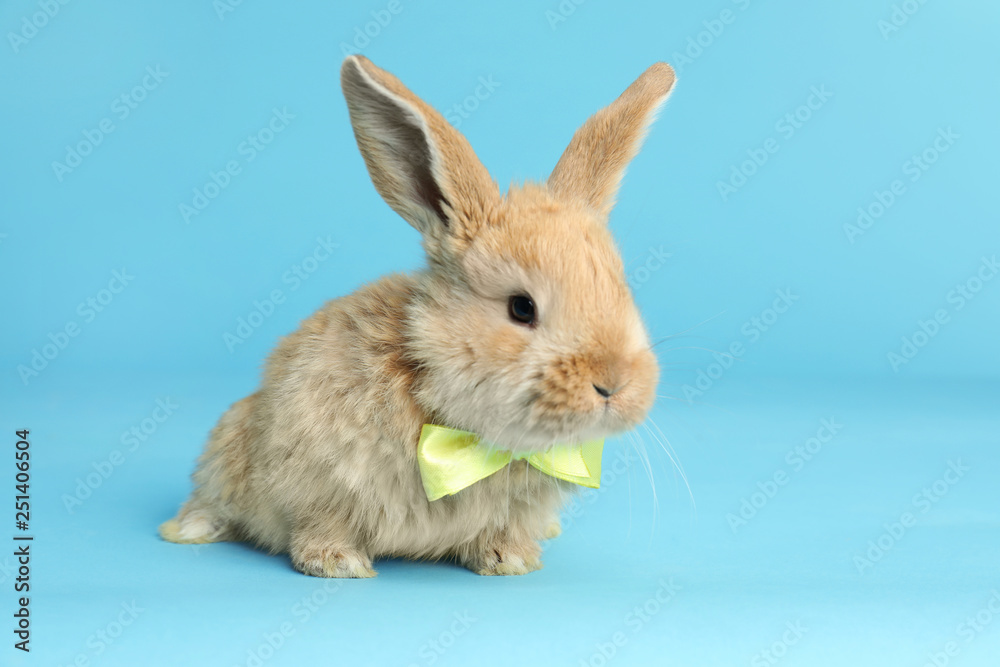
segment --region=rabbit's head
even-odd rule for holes
[[[390,206],[421,233],[429,262],[405,324],[410,354],[417,367],[416,401],[439,423],[477,433],[487,441],[509,449],[533,449],[610,435],[639,425],[654,402],[658,370],[649,339],[629,289],[620,255],[606,225],[624,171],[638,150],[650,122],[674,86],[674,70],[661,62],[650,67],[613,103],[593,116],[577,131],[546,183],[513,187],[503,196],[463,136],[435,111],[393,77],[362,56],[351,56],[343,63],[341,78],[356,138],[376,189]]]

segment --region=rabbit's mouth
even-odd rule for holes
[[[580,355],[560,359],[551,364],[540,380],[539,388],[530,406],[530,421],[542,429],[552,431],[554,437],[577,435],[586,438],[608,437],[634,428],[644,421],[654,401],[658,370],[654,356],[646,350],[630,356],[615,355],[610,362],[603,359]]]
[[[540,378],[535,388],[528,392],[523,402],[511,413],[507,405],[505,418],[494,421],[494,427],[479,433],[490,441],[513,450],[538,450],[561,444],[568,444],[610,437],[635,428],[644,421],[654,401],[657,370],[655,362],[631,374],[619,384],[608,387],[587,380],[585,376],[571,376],[558,371]]]

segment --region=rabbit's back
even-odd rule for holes
[[[379,488],[390,478],[409,496],[422,492],[418,476],[414,479],[415,438],[425,418],[411,396],[417,368],[408,358],[404,338],[406,311],[414,294],[415,278],[396,274],[367,285],[347,297],[332,300],[281,341],[267,361],[261,390],[234,404],[214,428],[194,479],[211,506],[222,509],[220,518],[242,535],[276,551],[286,551],[293,528],[315,512],[343,511],[357,516],[344,516],[361,530],[370,530],[368,518],[357,514],[387,490]]]

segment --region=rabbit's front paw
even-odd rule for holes
[[[478,574],[486,576],[503,575],[522,575],[542,568],[540,557],[540,549],[537,543],[532,543],[524,545],[501,544],[487,549],[482,553],[470,564],[470,568]]]
[[[292,555],[292,560],[294,567],[301,572],[311,576],[333,578],[369,578],[377,576],[367,555],[357,549],[345,548],[322,548],[316,549],[308,548]]]

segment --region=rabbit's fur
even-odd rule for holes
[[[630,429],[642,421],[653,403],[658,370],[606,222],[621,178],[654,115],[673,87],[674,72],[662,62],[651,67],[613,104],[594,115],[579,129],[546,184],[513,187],[503,196],[460,133],[392,76],[358,55],[344,61],[341,78],[357,141],[377,190],[398,213],[422,233],[428,268],[413,275],[392,275],[327,304],[281,342],[268,361],[260,390],[230,407],[213,430],[193,477],[196,489],[175,518],[160,526],[164,539],[184,543],[247,539],[274,552],[288,552],[295,567],[308,575],[343,577],[374,577],[371,557],[451,558],[482,574],[522,574],[541,567],[539,540],[559,533],[559,506],[572,485],[545,475],[521,460],[451,496],[429,503],[422,485],[415,451],[422,424],[431,423],[471,431],[498,448],[524,450],[602,437]],[[512,295],[531,295],[538,317],[532,325],[512,321],[507,304]]]

